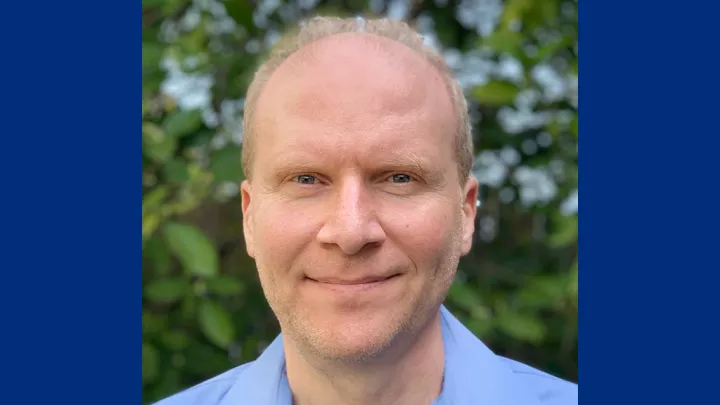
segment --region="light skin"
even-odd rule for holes
[[[271,77],[258,100],[252,180],[243,181],[241,191],[247,252],[255,259],[263,289],[283,331],[288,379],[296,405],[339,405],[430,404],[438,397],[442,386],[444,354],[438,311],[455,274],[459,258],[471,249],[478,186],[475,179],[460,180],[453,138],[456,126],[452,103],[440,73],[415,52],[393,41],[363,34],[344,34],[321,40],[292,55]]]

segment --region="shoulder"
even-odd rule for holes
[[[501,361],[508,365],[518,382],[523,386],[532,391],[541,403],[548,405],[569,405],[578,403],[578,385],[574,383],[564,380],[514,360],[499,356],[498,357]]]
[[[160,401],[153,405],[218,405],[233,385],[243,373],[253,362],[250,362],[234,368],[224,373],[193,386]]]

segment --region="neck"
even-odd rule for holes
[[[393,349],[397,349],[398,353],[388,353],[387,357],[366,364],[353,366],[322,363],[306,358],[299,353],[290,342],[285,342],[287,376],[295,405],[431,405],[441,393],[444,369],[444,350],[439,312],[410,342],[404,342],[394,345]]]

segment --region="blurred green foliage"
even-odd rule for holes
[[[254,358],[278,334],[278,326],[261,292],[253,262],[245,254],[237,186],[243,178],[240,159],[241,143],[242,97],[260,57],[287,27],[314,14],[381,16],[389,14],[405,19],[435,40],[434,45],[444,50],[466,90],[475,127],[477,157],[475,173],[483,184],[474,250],[462,262],[446,305],[496,352],[574,381],[577,375],[577,0],[524,0],[346,1],[143,0],[143,101],[142,105],[143,173],[143,324],[142,366],[144,403],[152,402]]]

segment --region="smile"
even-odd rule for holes
[[[367,277],[356,279],[347,279],[325,278],[319,279],[307,278],[305,279],[315,286],[332,291],[343,293],[363,292],[377,289],[391,284],[395,279],[399,278],[400,274],[396,274],[388,277]]]

